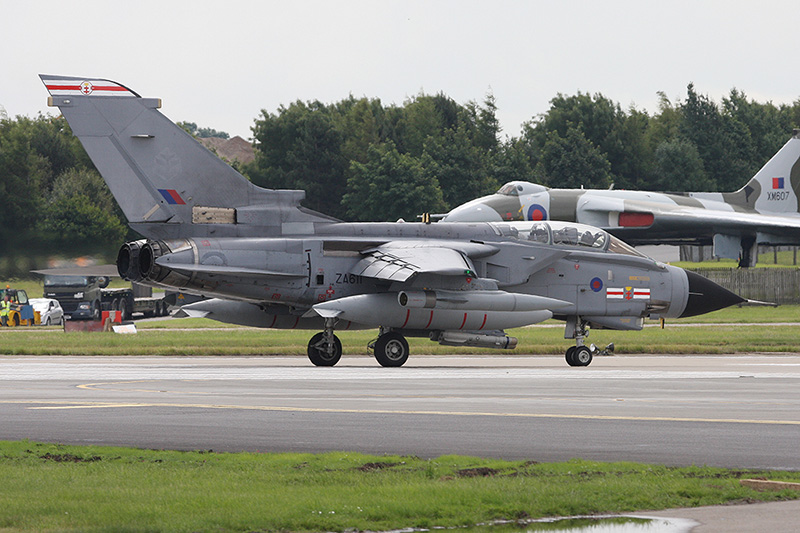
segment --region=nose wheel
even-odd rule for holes
[[[567,349],[565,356],[566,361],[569,366],[587,366],[591,363],[593,356],[592,350],[588,347],[584,345],[584,340],[589,334],[589,324],[578,316],[568,317],[565,333],[565,338],[576,338],[576,345]]]

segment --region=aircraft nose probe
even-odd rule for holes
[[[690,271],[685,271],[688,279],[689,291],[689,296],[684,310],[680,318],[699,315],[714,311],[747,301],[741,297],[697,273]]]

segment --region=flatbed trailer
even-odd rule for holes
[[[123,320],[128,320],[132,319],[134,314],[141,314],[145,317],[166,316],[169,312],[168,305],[163,296],[149,296],[135,297],[133,289],[121,288],[106,288],[101,291],[102,296],[101,303],[103,310],[118,310],[123,312]]]

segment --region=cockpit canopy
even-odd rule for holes
[[[554,221],[548,221],[495,223],[489,223],[498,235],[515,239],[532,241],[540,244],[560,246],[572,246],[590,248],[600,251],[604,251],[640,257],[648,257],[629,245],[601,229],[583,224]]]
[[[544,192],[548,190],[547,187],[540,185],[522,181],[513,181],[505,184],[498,190],[496,194],[507,196],[516,196],[532,194]]]

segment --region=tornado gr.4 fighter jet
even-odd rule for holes
[[[756,245],[800,245],[800,130],[795,130],[793,136],[769,162],[740,190],[728,193],[713,193],[695,192],[670,194],[642,191],[582,189],[553,189],[527,182],[517,181],[506,183],[497,193],[474,200],[455,208],[441,219],[448,222],[530,220],[557,220],[579,222],[600,227],[631,244],[712,244],[715,257],[738,259],[741,267],[754,266],[757,258]]]
[[[240,324],[270,328],[320,329],[308,342],[308,356],[315,365],[332,366],[340,359],[342,348],[335,329],[379,328],[380,334],[371,346],[380,365],[401,366],[410,355],[406,336],[423,336],[446,345],[513,348],[517,342],[503,330],[540,322],[553,316],[567,321],[566,336],[577,341],[565,354],[570,366],[588,365],[593,355],[583,342],[590,326],[618,329],[641,329],[644,317],[676,317],[696,315],[738,303],[743,299],[700,276],[651,260],[601,229],[579,224],[554,222],[438,223],[344,223],[300,206],[304,191],[263,189],[256,186],[211,153],[159,112],[160,100],[144,98],[121,84],[101,79],[42,75],[52,105],[59,108],[114,194],[131,226],[147,239],[123,244],[116,262],[121,276],[156,287],[171,288],[213,298],[182,307],[187,314]]]

